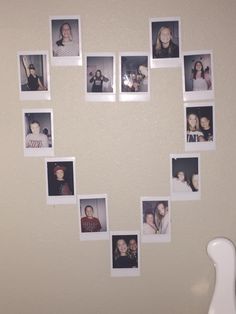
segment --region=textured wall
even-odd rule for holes
[[[235,154],[235,113],[235,83],[236,77],[235,50],[236,4],[234,0],[204,0],[194,1],[184,0],[168,1],[152,0],[142,1],[136,0],[44,1],[4,1],[1,7],[0,34],[2,39],[0,52],[1,86],[0,140],[1,149],[0,228],[0,260],[1,294],[0,311],[5,314],[76,314],[131,314],[157,313],[170,314],[206,314],[214,285],[214,269],[206,253],[207,242],[215,236],[226,236],[236,242],[235,225],[236,216],[234,200]],[[151,101],[138,103],[89,103],[84,100],[85,73],[83,67],[50,67],[52,101],[19,101],[16,52],[24,50],[49,50],[49,15],[71,15],[80,14],[82,23],[82,42],[83,52],[99,52],[108,51],[116,53],[118,66],[118,53],[122,51],[149,51],[149,17],[181,17],[183,51],[212,49],[214,60],[215,98],[217,145],[216,151],[201,152],[202,197],[200,201],[188,201],[172,202],[172,242],[168,244],[141,244],[141,276],[134,278],[110,278],[109,241],[80,241],[79,236],[77,207],[72,205],[46,206],[44,157],[23,157],[22,108],[53,108],[55,132],[55,156],[76,156],[76,168],[77,190],[80,194],[108,193],[109,222],[111,230],[136,230],[140,228],[139,196],[169,195],[169,153],[184,153],[183,125],[183,102],[181,68],[151,69]]]

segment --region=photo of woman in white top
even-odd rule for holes
[[[198,61],[195,62],[192,75],[193,85],[193,91],[199,91],[210,90],[211,88],[211,80],[209,72],[209,68],[208,66],[205,70],[202,62],[198,60]]]
[[[147,213],[146,211],[144,215],[143,230],[143,234],[156,234],[158,232],[154,219],[154,215],[152,211],[147,211]]]
[[[168,204],[166,204],[166,202],[159,201],[157,204],[155,215],[155,221],[158,229],[158,233],[161,234],[167,234],[169,233],[170,217],[169,218]]]
[[[78,40],[75,39],[73,35],[72,28],[71,24],[67,21],[66,21],[61,24],[61,25],[59,29],[59,37],[56,41],[53,46],[53,55],[54,57],[75,56],[79,56],[80,51],[79,48],[79,44]]]

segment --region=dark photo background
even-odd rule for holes
[[[195,62],[197,61],[201,61],[203,65],[204,71],[208,66],[209,70],[209,74],[211,77],[211,55],[209,54],[201,54],[197,55],[185,55],[184,58],[184,65],[185,85],[185,90],[186,92],[191,91],[193,91],[193,87],[192,76]]]
[[[74,188],[73,169],[73,162],[71,161],[66,161],[60,162],[55,161],[51,162],[47,162],[47,167],[48,185],[48,190],[49,196],[53,196],[55,195],[53,192],[53,186],[56,179],[56,177],[54,174],[54,167],[58,166],[62,166],[66,168],[66,169],[64,172],[64,180],[67,182],[72,193],[73,196],[74,194]]]
[[[36,72],[36,73],[39,77],[42,83],[45,87],[47,90],[48,86],[47,75],[47,70],[46,55],[25,55],[26,59],[27,57],[28,64],[33,64],[35,68]],[[30,91],[28,86],[28,82],[24,67],[23,66],[23,61],[22,63],[23,56],[20,56],[20,71],[21,87],[21,91]]]
[[[176,176],[179,171],[183,171],[185,174],[186,178],[190,180],[192,174],[198,174],[198,158],[196,157],[192,157],[188,158],[172,158],[172,177],[176,177]]]
[[[168,27],[171,29],[172,33],[172,41],[179,46],[179,21],[157,21],[151,23],[152,35],[152,46],[156,45],[157,37],[159,31],[161,27]]]

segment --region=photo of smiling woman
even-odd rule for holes
[[[207,102],[205,103],[185,103],[184,108],[185,112],[184,113],[186,123],[185,124],[185,150],[188,151],[212,150],[216,148],[215,133],[214,108],[214,104],[211,102]]]
[[[213,99],[214,95],[213,72],[212,51],[194,51],[192,52],[187,52],[183,53],[183,69],[182,73],[183,77],[183,86],[184,100],[194,100]]]
[[[119,277],[124,276],[140,276],[140,241],[139,239],[140,235],[139,231],[111,231],[110,234],[110,246],[111,276]]]
[[[170,27],[168,26],[162,26],[159,30],[157,34],[156,42],[153,46],[153,58],[175,58],[179,57],[179,49],[178,45],[173,42],[172,31]]]
[[[135,258],[131,251],[129,247],[129,243],[131,239],[131,238],[135,240],[137,244],[137,236],[135,235],[129,236],[125,235],[121,235],[119,236],[113,236],[113,240],[112,238],[113,244],[113,268],[131,268],[138,267],[138,263],[137,258]]]
[[[171,196],[172,200],[195,200],[200,199],[201,194],[200,187],[200,154],[178,154],[176,155],[170,155],[170,162],[171,170],[170,172],[171,176],[170,180],[171,186]]]
[[[151,41],[151,52],[152,58],[151,67],[159,67],[176,66],[180,66],[180,36],[179,32],[180,26],[180,20],[176,18],[170,19],[166,19],[151,19],[150,23]]]
[[[169,197],[155,196],[157,197],[141,197],[140,201],[141,209],[141,220],[142,242],[148,243],[161,242],[171,242],[171,234],[170,211],[170,204]]]
[[[80,24],[80,20],[79,16],[55,16],[50,18],[51,43],[51,57],[52,65],[82,65],[81,46]]]
[[[60,27],[60,39],[56,41],[55,46],[54,44],[53,55],[56,56],[78,56],[79,54],[79,44],[74,41],[73,39],[72,30],[71,26],[69,22],[63,22]]]

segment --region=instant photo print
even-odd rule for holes
[[[181,66],[181,40],[180,21],[180,17],[169,17],[165,18],[150,18],[150,44],[151,68],[177,67]]]
[[[107,198],[107,194],[98,194],[96,195],[78,195],[78,209],[80,236],[80,240],[109,240],[109,226],[108,219]]]
[[[141,219],[141,238],[142,242],[146,243],[165,242],[171,242],[171,220],[170,197],[141,197],[140,202],[140,207],[141,211],[140,215]]]
[[[121,231],[117,232],[110,232],[110,248],[111,270],[111,277],[119,277],[140,276],[140,243],[139,236],[140,238],[139,232],[135,231]]]
[[[48,51],[22,51],[17,53],[18,63],[18,70],[19,86],[19,90],[20,100],[50,100],[51,96],[50,95],[50,85],[49,70]]]
[[[206,102],[202,103],[184,103],[184,125],[185,151],[191,151],[214,150],[216,147],[215,117],[214,112],[214,102]]]
[[[76,193],[75,188],[76,190],[75,173],[75,157],[66,157],[64,158],[45,158],[46,185],[47,204],[51,205],[62,204],[76,204]]]
[[[120,68],[119,75],[119,101],[148,101],[150,98],[150,82],[149,59],[149,53],[128,52],[126,53],[121,53],[119,61]]]
[[[193,51],[189,52],[183,52],[183,68],[182,72],[183,88],[184,101],[201,100],[209,100],[214,98],[214,87],[213,64],[213,60],[212,51]]]
[[[76,15],[77,16],[51,16],[49,19],[51,47],[51,61],[52,65],[59,66],[82,66],[82,55],[81,38],[81,34],[80,17]]]
[[[24,152],[24,156],[54,156],[54,147],[53,114],[52,109],[44,109],[38,108],[40,109],[22,109],[23,117],[23,138]]]
[[[201,186],[200,181],[201,183],[200,168],[200,154],[170,154],[170,176],[171,196],[171,200],[175,201],[182,200],[199,200],[201,196]]]
[[[93,102],[106,101],[111,102],[115,101],[116,96],[115,79],[115,55],[110,53],[99,53],[101,54],[95,53],[97,54],[87,54],[85,58],[86,58],[85,67],[85,87],[86,93],[85,97],[87,101],[95,101]]]

